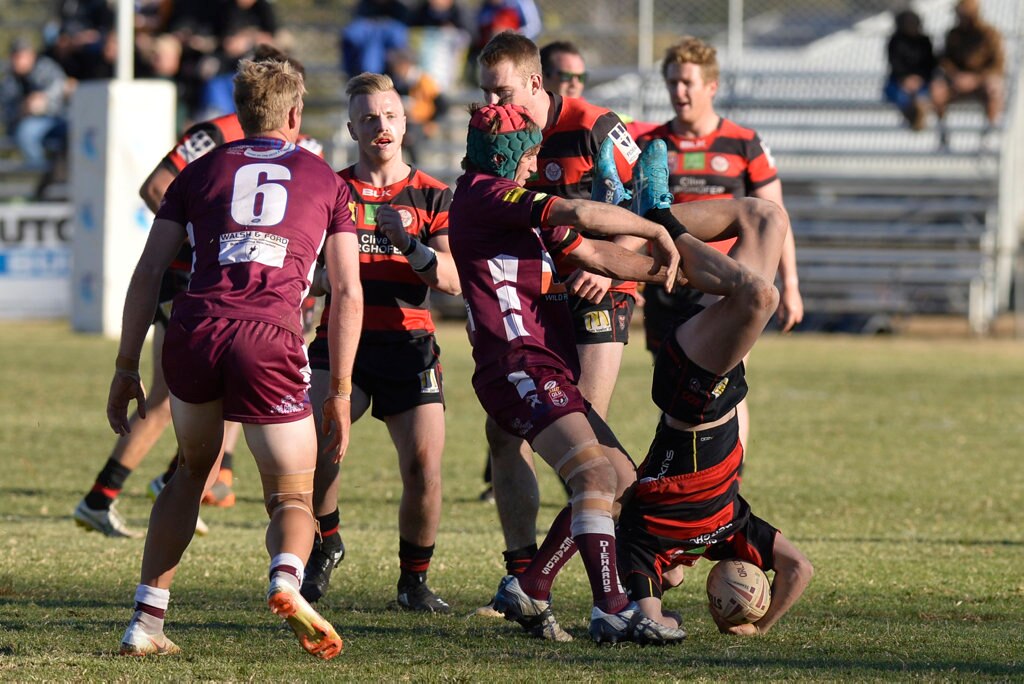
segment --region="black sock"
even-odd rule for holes
[[[434,545],[427,547],[419,546],[400,538],[400,545],[399,556],[401,572],[399,582],[400,587],[424,583],[434,550]]]
[[[222,460],[221,465],[221,469],[233,470],[233,455],[230,451],[225,451]]]
[[[107,510],[123,488],[124,482],[133,471],[109,457],[106,463],[98,475],[93,487],[85,497],[85,504],[94,510]]]
[[[341,542],[339,530],[340,522],[340,511],[336,507],[331,513],[316,517],[323,546],[328,547],[339,544]]]
[[[506,569],[508,574],[517,576],[523,573],[529,565],[538,550],[538,545],[535,543],[525,547],[513,550],[507,550],[503,552]]]

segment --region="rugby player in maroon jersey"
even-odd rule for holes
[[[158,297],[161,277],[187,237],[194,251],[190,288],[174,301],[163,350],[163,366],[183,462],[154,503],[135,600],[137,606],[121,643],[120,654],[140,656],[178,653],[180,649],[164,635],[164,618],[174,573],[191,539],[204,486],[218,458],[225,420],[240,421],[260,472],[269,519],[265,545],[271,557],[267,601],[271,611],[285,619],[306,651],[325,660],[341,653],[342,643],[333,627],[300,596],[301,576],[315,536],[312,493],[318,443],[307,392],[310,373],[303,340],[300,306],[309,289],[318,251],[325,249],[332,295],[329,332],[331,380],[324,406],[324,429],[333,436],[325,449],[340,461],[349,443],[351,375],[362,315],[356,234],[349,209],[349,189],[321,159],[295,145],[302,119],[303,77],[288,63],[243,61],[235,78],[235,101],[246,138],[220,147],[187,166],[168,188],[131,281],[125,304],[121,340],[107,406],[108,421],[117,434],[129,432],[128,407],[135,398],[140,416],[145,419],[145,394],[138,372],[139,357]]]
[[[539,173],[526,183],[530,189],[569,199],[590,199],[602,146],[609,140],[610,165],[619,178],[629,182],[639,150],[615,113],[577,98],[565,98],[544,90],[539,49],[530,39],[512,32],[504,32],[491,39],[479,57],[479,80],[487,103],[511,103],[525,107],[543,130],[543,142],[538,158]],[[602,419],[606,417],[616,381],[635,301],[636,282],[615,281],[608,277],[558,264],[559,271],[566,279],[581,371],[577,386]],[[512,575],[526,567],[536,551],[536,519],[539,508],[539,497],[531,449],[520,437],[501,430],[490,416],[485,427],[491,455],[494,495],[504,535],[506,568]],[[633,236],[615,236],[613,240],[634,250],[639,242]]]
[[[666,50],[661,70],[676,115],[672,120],[641,136],[638,142],[642,148],[651,140],[662,139],[668,146],[669,188],[675,203],[753,197],[772,201],[783,207],[782,187],[771,154],[755,132],[717,114],[713,102],[718,87],[719,69],[715,47],[688,35]],[[705,294],[692,287],[681,287],[670,293],[654,285],[645,289],[644,323],[648,348],[655,356],[662,340],[671,333],[678,320],[693,316]],[[781,288],[776,317],[781,330],[787,333],[803,319],[804,309],[799,287],[794,239],[790,228],[787,233],[778,266]],[[748,446],[749,420],[746,400],[738,405],[741,443]],[[724,253],[728,253],[735,240],[710,243]]]
[[[469,127],[464,175],[459,179],[450,214],[450,241],[467,305],[475,368],[472,383],[483,408],[501,428],[526,440],[571,488],[570,504],[559,513],[536,559],[555,548],[544,568],[535,561],[523,574],[505,576],[494,599],[495,608],[536,636],[563,641],[572,638],[558,626],[549,606],[551,583],[559,570],[578,549],[589,577],[594,603],[588,632],[598,644],[629,640],[659,644],[682,641],[686,633],[645,619],[622,591],[615,564],[613,507],[623,488],[634,481],[633,464],[600,415],[587,403],[577,386],[579,364],[565,283],[559,278],[555,264],[559,258],[610,277],[673,282],[679,258],[666,229],[617,206],[582,200],[564,199],[524,188],[527,178],[536,171],[542,135],[523,106],[483,105],[473,113]],[[632,235],[655,244],[655,260],[621,248],[612,241],[586,239],[576,228],[605,236]]]
[[[398,516],[400,577],[396,604],[402,609],[446,614],[451,608],[429,588],[426,581],[441,515],[442,503],[441,461],[445,440],[444,407],[441,366],[429,304],[429,288],[456,295],[460,293],[459,279],[448,246],[448,213],[452,195],[447,185],[404,163],[401,153],[407,123],[402,102],[389,76],[365,72],[348,81],[349,132],[358,145],[358,162],[339,173],[350,187],[360,251],[360,273],[364,296],[364,320],[354,371],[352,417],[355,422],[372,405],[372,415],[385,423],[396,447],[403,487]],[[339,466],[323,456],[318,463],[314,491],[314,505],[322,537],[312,551],[301,591],[311,603],[327,591],[331,573],[345,554],[339,531]],[[310,350],[313,406],[327,390],[329,376],[327,340],[329,313],[327,309]]]
[[[186,241],[162,278],[159,301],[153,320],[152,360],[153,376],[147,397],[145,421],[140,421],[138,415],[132,415],[131,432],[118,438],[113,449],[91,488],[75,509],[74,518],[79,526],[113,537],[139,537],[143,534],[129,528],[116,507],[117,499],[128,477],[136,469],[171,421],[167,387],[162,371],[161,352],[166,327],[174,297],[187,288],[192,266],[192,249]],[[155,213],[170,183],[188,164],[224,143],[244,138],[236,113],[232,113],[190,127],[144,181],[139,191],[148,208]],[[203,502],[227,507],[235,502],[232,486],[232,452],[239,433],[239,424],[230,422],[225,429],[224,452],[219,470],[214,470]],[[290,62],[300,73],[304,73],[302,64],[271,45],[260,45],[254,50],[253,61],[277,60]],[[179,457],[175,452],[166,471],[149,483],[147,493],[154,498],[173,474]],[[317,140],[300,134],[298,144],[322,157],[322,147]],[[200,517],[196,527],[196,534],[204,534],[209,530]]]

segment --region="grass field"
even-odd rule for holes
[[[699,565],[681,588],[666,595],[667,606],[682,612],[691,636],[680,648],[596,648],[585,638],[590,596],[580,563],[573,561],[556,585],[556,615],[577,641],[560,645],[528,639],[511,623],[466,615],[491,596],[503,572],[500,535],[494,507],[477,501],[484,454],[482,414],[469,385],[471,365],[461,326],[446,323],[441,330],[448,408],[444,514],[430,584],[454,606],[452,617],[413,616],[391,610],[397,576],[397,501],[401,491],[393,451],[382,425],[368,418],[356,425],[343,470],[342,519],[348,554],[321,609],[345,636],[345,654],[325,664],[307,656],[264,604],[266,558],[259,478],[244,446],[236,456],[238,506],[203,512],[212,534],[191,544],[173,591],[166,632],[186,651],[178,658],[134,660],[115,656],[138,576],[142,541],[116,541],[77,530],[69,515],[107,456],[113,440],[103,412],[116,343],[71,333],[65,323],[4,323],[0,328],[0,678],[7,680],[510,681],[1024,680],[1024,466],[1020,453],[1024,439],[1024,349],[1012,340],[955,340],[797,336],[765,338],[754,352],[750,373],[753,430],[743,491],[757,513],[785,531],[815,564],[816,575],[802,602],[767,636],[744,640],[718,635],[704,609],[703,586],[708,564]],[[650,363],[640,344],[629,345],[610,422],[636,459],[642,458],[656,417],[649,399]],[[143,495],[147,481],[163,468],[174,447],[169,433],[127,484],[120,507],[134,527],[145,526],[150,504]],[[553,475],[543,471],[541,526],[551,520],[564,497]]]

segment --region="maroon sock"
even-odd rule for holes
[[[613,535],[597,533],[584,533],[576,536],[575,540],[584,563],[591,586],[594,604],[606,613],[619,613],[629,602],[620,585],[616,563],[615,537]]]
[[[540,600],[548,600],[553,582],[560,570],[575,554],[577,547],[571,535],[571,508],[567,505],[557,515],[548,533],[529,566],[519,577],[520,586],[529,597]]]

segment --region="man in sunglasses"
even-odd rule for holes
[[[568,41],[554,41],[541,48],[540,53],[544,89],[564,97],[582,97],[587,79],[586,65],[583,57],[576,46]]]

